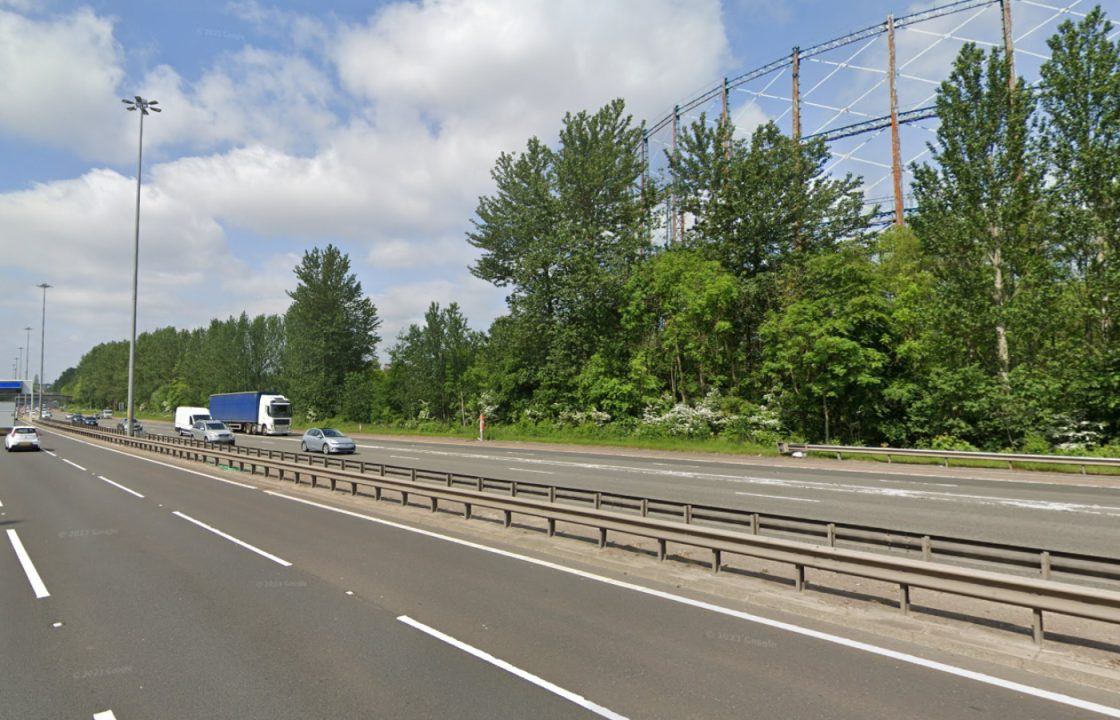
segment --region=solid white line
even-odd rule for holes
[[[3,507],[3,503],[4,502],[0,501],[0,507]]]
[[[173,514],[232,542],[252,551],[285,567],[291,566],[291,563],[230,535],[226,533],[178,511],[174,511]]]
[[[413,456],[394,455],[390,455],[391,458],[402,459],[414,460],[418,460],[419,459]]]
[[[57,457],[57,454],[54,452],[49,450],[45,450],[45,452],[53,457]]]
[[[65,458],[62,461],[82,471],[86,471],[88,470],[84,467]]]
[[[832,634],[776,620],[573,568],[556,563],[411,526],[276,492],[265,490],[266,494],[402,530],[547,568],[590,580],[670,601],[835,644],[1020,693],[1120,719],[1120,708],[1107,706],[959,667]]]
[[[614,720],[627,720],[626,717],[588,700],[584,697],[560,687],[538,676],[517,667],[490,654],[409,617],[401,614],[397,620],[480,659],[559,696],[597,715]]]
[[[802,502],[817,503],[821,501],[815,499],[801,498],[788,496],[776,495],[738,491],[734,492],[737,495],[751,496],[765,498],[786,500]]]
[[[93,720],[116,720],[114,713],[110,710],[106,710],[93,715]]]
[[[98,477],[104,481],[114,486],[139,498],[144,498],[145,496],[110,479],[100,475]]]
[[[8,529],[7,533],[11,544],[35,593],[37,599],[48,598],[50,594],[47,589],[21,541],[15,529]]]
[[[506,469],[518,472],[524,472],[542,474],[556,474],[552,471],[548,471],[520,468],[509,467]]]
[[[136,455],[75,438],[55,432],[55,434],[68,440],[91,446],[97,449],[123,455],[130,458],[156,464],[161,466],[188,473],[204,477],[235,486],[256,490],[257,486],[252,485],[235,481],[160,461]]]

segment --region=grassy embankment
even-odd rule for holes
[[[607,427],[576,427],[562,428],[523,426],[490,425],[486,431],[486,440],[536,442],[566,445],[580,445],[737,455],[777,456],[776,446],[734,440],[729,438],[639,437]],[[336,419],[326,421],[318,426],[334,427],[345,433],[358,433],[412,437],[476,439],[477,426],[442,426],[434,423],[415,427],[402,427],[384,424],[355,423]],[[1036,462],[1015,462],[1012,469],[1081,474],[1081,468],[1076,465]],[[1008,469],[1009,463],[1001,461],[952,459],[951,466],[984,469]],[[944,465],[943,459],[895,456],[890,459],[894,464]],[[843,452],[842,458],[887,463],[886,456]],[[1092,475],[1120,475],[1120,467],[1086,467],[1086,473]],[[138,412],[137,419],[170,422],[174,419],[171,414]],[[836,453],[813,453],[815,457],[834,459]],[[68,412],[96,413],[93,409],[69,409]],[[293,432],[302,432],[306,426],[293,425]],[[119,412],[113,420],[119,420]]]

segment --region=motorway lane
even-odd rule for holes
[[[847,522],[1013,544],[1115,556],[1120,545],[1120,489],[1040,482],[1026,478],[1021,482],[923,474],[920,466],[897,466],[879,471],[852,471],[843,469],[777,468],[772,465],[713,460],[649,458],[559,450],[515,449],[408,441],[357,439],[359,457],[377,462],[623,493],[826,520]],[[260,437],[237,435],[240,444],[273,449],[298,450],[299,436]],[[169,425],[150,423],[152,431],[171,432]]]
[[[35,478],[0,463],[0,501],[12,495],[26,526],[51,528],[29,533],[28,548],[40,556],[45,578],[79,602],[67,615],[93,603],[97,625],[108,634],[90,646],[109,651],[100,667],[145,668],[121,673],[112,689],[131,717],[230,716],[246,717],[349,716],[359,707],[393,717],[468,716],[475,710],[490,717],[581,716],[581,709],[392,620],[405,614],[629,717],[740,717],[748,712],[765,717],[1082,717],[1081,711],[866,653],[652,597],[511,558],[152,464],[66,439],[50,438],[60,455],[87,468],[86,474],[52,457],[20,456],[42,461]],[[286,569],[170,515],[173,507],[294,563]],[[120,530],[99,536],[101,548],[54,542],[50,534],[76,527]],[[434,675],[441,690],[418,692],[432,705],[384,705],[417,690],[412,679]],[[210,692],[211,683],[237,678],[238,692]],[[96,472],[146,496],[142,500],[96,478]],[[260,693],[284,699],[280,707],[253,704]],[[139,649],[120,629],[134,628],[147,642]],[[542,698],[563,703],[558,716]]]
[[[363,717],[375,710],[387,717],[517,717],[526,712],[548,718],[585,717],[580,708],[461,654],[451,652],[405,626],[382,609],[359,602],[293,567],[285,568],[171,515],[170,506],[130,495],[47,456],[23,454],[0,465],[0,485],[7,511],[50,589],[50,598],[35,600],[19,569],[3,563],[4,634],[0,676],[1,716],[15,718],[87,717],[110,708],[118,718],[270,718]],[[145,471],[135,468],[121,483],[141,484]],[[466,687],[448,687],[442,674],[451,673]],[[74,458],[89,469],[98,464],[98,457]],[[487,699],[483,704],[463,703],[473,692]]]

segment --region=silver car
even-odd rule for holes
[[[233,434],[223,422],[212,420],[201,420],[196,422],[191,426],[190,434],[193,439],[213,443],[222,443],[231,445],[235,445],[235,439]]]
[[[310,428],[304,434],[301,440],[301,451],[321,452],[325,454],[344,453],[353,453],[357,450],[354,441],[337,430],[329,428]]]

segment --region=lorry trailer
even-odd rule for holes
[[[291,418],[291,402],[282,395],[274,393],[259,392],[238,392],[211,395],[209,401],[209,412],[212,419],[224,422],[232,431],[252,434],[285,435],[290,434]]]

